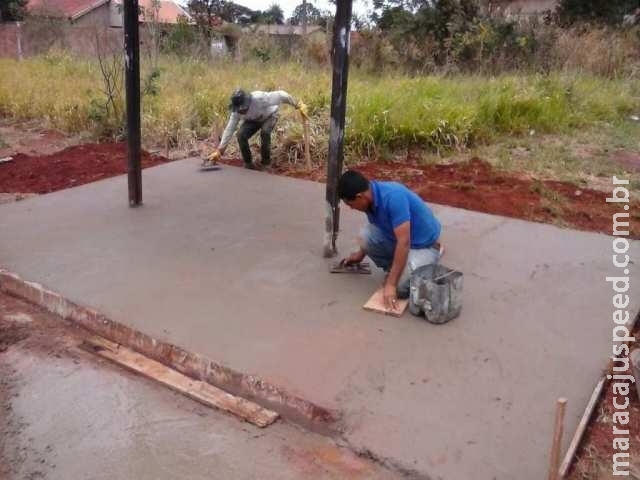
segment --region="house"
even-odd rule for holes
[[[302,26],[298,25],[258,24],[248,25],[242,28],[242,34],[245,38],[253,36],[267,37],[272,44],[276,45],[286,58],[301,50],[299,49],[304,45],[304,41],[311,41],[311,43],[326,43],[326,33],[323,27],[316,25],[306,25],[306,35]]]
[[[123,15],[122,0],[28,0],[27,9],[30,15],[66,19],[71,23],[78,26],[98,25],[108,27],[123,28]],[[140,23],[157,18],[158,23],[165,24],[177,24],[180,18],[185,18],[188,22],[192,21],[191,17],[187,11],[172,0],[139,0],[140,11]]]

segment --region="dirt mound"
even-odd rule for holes
[[[64,189],[123,174],[127,172],[127,149],[123,142],[113,144],[86,144],[70,147],[51,155],[33,156],[22,154],[16,154],[12,162],[0,163],[0,192],[7,193],[35,193],[42,194]],[[149,154],[143,150],[141,157],[142,169],[167,162],[166,158]]]

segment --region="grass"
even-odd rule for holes
[[[384,157],[401,150],[416,147],[440,156],[470,149],[504,168],[515,168],[541,175],[553,176],[560,172],[578,183],[584,176],[609,174],[617,171],[597,154],[588,160],[582,158],[576,148],[563,140],[569,137],[594,143],[593,134],[599,132],[604,145],[638,148],[640,125],[624,121],[631,114],[640,112],[640,80],[608,79],[579,74],[509,75],[492,78],[476,76],[439,77],[433,76],[411,78],[403,75],[374,76],[355,70],[350,77],[345,144],[346,157]],[[330,72],[325,69],[309,69],[298,64],[224,63],[216,65],[167,57],[161,60],[156,93],[143,96],[142,118],[144,143],[167,147],[192,144],[196,139],[211,136],[217,140],[226,122],[228,97],[233,88],[258,89],[284,89],[305,101],[311,109],[315,161],[326,159],[330,101]],[[0,75],[0,116],[24,120],[43,118],[51,126],[70,133],[89,131],[100,132],[101,116],[95,112],[105,101],[101,76],[96,62],[75,60],[63,53],[19,61],[0,59],[0,71],[11,71],[12,75]],[[301,137],[298,117],[292,108],[282,108],[279,144],[288,145],[280,154],[288,156]],[[143,62],[143,79],[148,73]]]
[[[497,138],[494,142],[474,148],[471,153],[489,161],[498,168],[520,172],[538,178],[545,178],[571,182],[578,186],[585,186],[600,178],[609,178],[613,175],[629,175],[622,165],[610,161],[611,154],[619,150],[640,153],[640,123],[622,119],[611,123],[599,122],[563,134],[557,133],[542,135],[538,134]]]

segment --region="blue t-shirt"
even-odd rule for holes
[[[400,183],[390,182],[370,181],[370,188],[372,192],[373,203],[371,209],[367,214],[369,222],[381,229],[384,234],[395,240],[394,229],[407,221],[410,221],[411,248],[428,248],[440,238],[441,225],[431,210],[418,195]]]

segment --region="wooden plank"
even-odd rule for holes
[[[128,369],[152,379],[172,389],[204,404],[233,414],[261,428],[268,426],[278,419],[279,414],[264,408],[250,401],[230,394],[207,383],[190,378],[162,364],[137,353],[127,348],[100,337],[92,337],[83,343],[82,347],[86,350],[96,354]]]
[[[362,307],[366,310],[382,313],[396,317],[400,317],[406,309],[408,305],[408,299],[398,299],[395,308],[392,310],[387,309],[384,303],[383,294],[383,289],[382,287],[376,291]]]
[[[586,408],[574,434],[559,470],[559,478],[565,478],[573,462],[576,453],[591,418],[600,398],[607,380],[604,375],[597,384],[593,391],[590,399],[587,404]]]
[[[559,473],[561,450],[561,446],[564,428],[564,422],[567,400],[566,398],[558,398],[556,406],[556,410],[554,426],[554,432],[550,456],[550,462],[548,480],[559,480]]]
[[[310,152],[310,143],[309,124],[309,120],[303,117],[302,122],[303,120],[303,126],[304,146],[304,150],[306,162],[306,167],[309,172],[312,168],[312,164]]]

